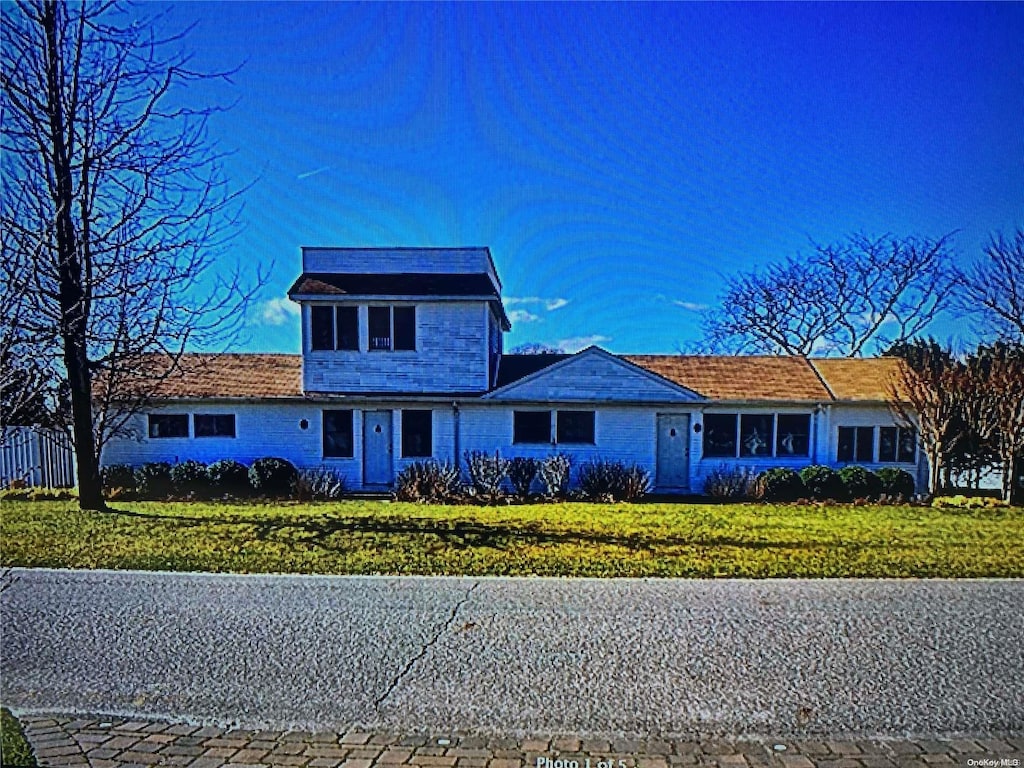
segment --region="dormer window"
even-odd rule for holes
[[[416,319],[414,306],[372,306],[368,308],[369,332],[369,347],[371,351],[416,350]]]
[[[313,306],[311,310],[311,343],[313,351],[326,350],[358,350],[358,308],[354,306]]]

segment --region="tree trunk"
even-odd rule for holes
[[[93,435],[91,377],[86,340],[89,306],[83,280],[83,267],[80,259],[78,238],[72,218],[74,197],[70,153],[65,138],[66,125],[60,67],[56,4],[46,3],[43,7],[42,16],[47,42],[47,86],[49,90],[51,147],[55,180],[54,201],[57,216],[55,232],[63,354],[70,390],[74,442],[78,475],[79,505],[81,509],[100,510],[105,508]]]

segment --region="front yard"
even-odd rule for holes
[[[568,503],[493,507],[433,506],[377,501],[354,501],[309,504],[283,503],[114,502],[115,513],[80,512],[73,502],[4,502],[0,521],[1,565],[229,572],[275,572],[341,574],[451,574],[484,575],[742,577],[1024,577],[1024,508],[961,511],[905,506],[724,505],[667,503],[609,504]]]

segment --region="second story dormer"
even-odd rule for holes
[[[502,334],[511,328],[501,300],[501,285],[488,247],[464,248],[302,248],[302,273],[287,294],[301,306],[302,329],[303,389],[308,394],[324,393],[379,394],[474,394],[486,392],[494,383],[497,361],[502,351]]]

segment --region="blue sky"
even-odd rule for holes
[[[855,232],[936,237],[955,230],[958,259],[977,258],[990,232],[1024,223],[1024,4],[717,4],[380,4],[224,2],[175,4],[172,20],[198,23],[186,40],[197,68],[214,69],[243,65],[230,86],[198,86],[188,96],[237,102],[211,125],[211,138],[234,152],[225,169],[237,185],[249,184],[240,234],[224,257],[247,264],[274,262],[272,278],[252,315],[244,350],[299,351],[298,323],[283,294],[299,272],[299,246],[489,245],[496,261],[515,326],[505,345],[535,341],[574,349],[593,341],[615,352],[667,353],[700,338],[699,308],[714,303],[725,276]],[[935,330],[946,337],[963,336],[963,325],[950,318]]]

